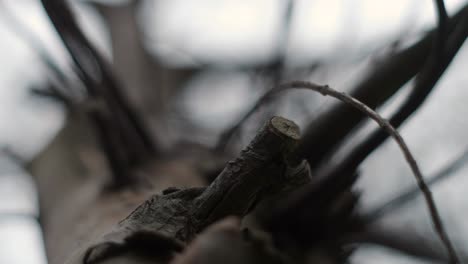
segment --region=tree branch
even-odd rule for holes
[[[402,105],[395,114],[391,117],[390,122],[394,127],[398,127],[410,116],[414,113],[425,100],[449,65],[461,47],[468,34],[468,9],[465,9],[465,15],[459,22],[456,27],[449,36],[449,38],[444,46],[443,57],[437,56],[440,52],[437,45],[434,45],[434,49],[432,54],[429,58],[427,63],[417,77],[413,90]],[[380,128],[367,137],[351,151],[341,163],[337,166],[324,173],[323,177],[333,177],[330,175],[340,175],[345,172],[355,170],[369,154],[373,152],[377,147],[387,139],[388,135],[384,130]]]
[[[326,96],[331,96],[355,108],[372,119],[393,138],[400,148],[415,177],[419,188],[423,193],[431,218],[435,230],[447,250],[451,263],[459,263],[459,261],[453,246],[446,232],[431,193],[414,158],[406,144],[401,136],[391,124],[370,108],[356,99],[344,93],[334,90],[327,86],[320,86],[312,83],[300,81],[291,82],[283,84],[272,91],[278,92],[288,89],[307,89],[312,90]],[[305,201],[307,200],[307,191],[301,196],[300,200]]]
[[[119,86],[108,65],[104,59],[97,51],[88,40],[78,26],[71,10],[66,1],[54,0],[41,0],[46,11],[74,62],[78,71],[78,75],[82,80],[88,90],[89,96],[103,102],[104,108],[99,110],[106,110],[100,113],[101,117],[105,116],[106,122],[102,124],[96,124],[99,129],[105,126],[112,126],[99,132],[107,137],[118,137],[110,146],[114,149],[106,152],[110,162],[119,162],[119,165],[111,164],[111,168],[124,165],[124,170],[117,171],[113,171],[115,186],[122,186],[130,181],[130,167],[140,163],[156,152],[156,149],[151,138],[139,118],[122,95]],[[96,111],[90,111],[90,116],[96,115]],[[91,117],[93,121],[99,122],[97,117]],[[122,153],[118,156],[114,153]],[[109,132],[114,134],[110,136]]]
[[[413,45],[397,53],[382,64],[374,68],[372,72],[350,91],[351,96],[363,102],[373,110],[384,102],[420,71],[430,53],[432,45],[436,36],[436,30],[432,30],[423,38]],[[300,144],[297,151],[301,157],[306,157],[313,169],[338,146],[344,140],[346,135],[364,118],[344,104],[337,104],[328,111],[320,116],[315,120],[306,128]],[[458,27],[462,24],[461,21],[466,15],[468,11],[468,5],[466,5],[455,15],[447,21],[447,33],[450,34]]]
[[[139,232],[146,232],[158,237],[163,237],[181,243],[189,242],[203,229],[216,221],[230,215],[242,217],[249,213],[262,198],[271,192],[282,190],[284,186],[295,184],[294,179],[298,170],[305,172],[308,176],[308,170],[298,169],[306,163],[299,161],[290,155],[297,144],[299,139],[299,127],[291,121],[280,117],[273,117],[265,125],[247,147],[243,150],[238,158],[229,162],[225,168],[212,184],[208,187],[183,189],[171,188],[165,190],[162,195],[155,195],[142,204],[126,218],[120,222],[115,231],[105,236],[103,242],[98,243],[80,254],[80,258],[85,257],[84,263],[93,263],[90,259],[99,259],[108,253],[108,245],[124,245],[127,238]]]

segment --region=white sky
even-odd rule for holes
[[[228,60],[233,63],[266,60],[274,51],[278,37],[279,20],[283,14],[286,1],[256,0],[198,0],[194,1],[180,0],[162,0],[154,4],[155,8],[146,8],[146,17],[152,21],[149,25],[152,38],[178,51],[183,51],[205,60]],[[347,47],[348,52],[380,39],[394,39],[401,31],[420,32],[422,27],[427,27],[433,23],[435,14],[431,0],[398,0],[386,1],[364,0],[296,0],[290,36],[289,48],[291,59],[296,60],[300,63],[308,63],[316,58],[325,58],[336,53],[338,48]],[[458,9],[466,1],[460,0],[445,1],[449,14]],[[348,42],[344,46],[343,41]]]
[[[277,47],[279,20],[282,14],[285,1],[261,0],[162,0],[155,4],[149,4],[141,11],[151,22],[146,27],[149,37],[155,42],[156,52],[164,56],[174,58],[178,56],[179,63],[190,58],[210,62],[248,63],[268,60]],[[435,13],[432,0],[398,0],[386,1],[364,0],[297,0],[287,49],[289,63],[302,64],[332,56],[338,60],[355,55],[363,48],[375,48],[396,37],[401,31],[410,34],[417,33],[434,23]],[[31,156],[43,147],[61,125],[63,114],[55,105],[42,104],[28,96],[27,89],[30,84],[39,82],[45,79],[36,55],[24,42],[12,33],[1,18],[2,14],[0,10],[0,102],[0,145],[8,144],[16,151],[26,156]],[[429,101],[415,120],[402,130],[425,171],[433,171],[437,162],[441,164],[464,147],[459,143],[467,141],[468,123],[461,118],[455,119],[456,111],[466,111],[466,90],[467,76],[457,69],[467,69],[468,53],[466,46],[461,56],[455,62],[440,84],[444,89],[439,90]],[[395,192],[394,186],[413,183],[405,163],[397,158],[388,159],[388,155],[399,157],[398,149],[388,143],[368,160],[361,186],[375,186],[374,192],[366,192],[369,198],[365,203],[371,207]],[[61,65],[65,65],[68,59],[37,1],[23,0],[4,0],[28,29],[36,34],[52,52]],[[40,256],[25,261],[24,249],[16,255],[10,244],[0,244],[0,263],[43,263],[37,225],[24,222],[12,223],[0,220],[0,237],[15,237],[18,244],[31,248],[31,256]],[[214,98],[228,91],[230,101],[203,109],[208,99],[201,96],[193,99],[189,108],[197,115],[218,119],[242,108],[239,102],[245,103],[245,79],[234,74],[229,76],[233,81],[223,89],[208,93]],[[443,215],[451,215],[453,219],[457,210],[465,207],[464,191],[461,184],[457,188],[447,183],[436,190],[436,198],[441,199],[444,205]],[[81,12],[81,20],[90,36],[103,50],[108,40],[98,19],[91,13]],[[359,252],[355,258],[361,263],[383,263],[389,260],[387,251],[371,248]],[[446,0],[446,5],[450,14],[467,1],[461,0]],[[379,168],[390,165],[393,169],[383,175],[373,175]],[[459,225],[460,231],[457,237],[468,237],[468,225]],[[421,219],[421,215],[410,217],[413,225],[417,225]],[[420,263],[404,258],[400,263]],[[0,190],[9,184],[0,182]],[[429,125],[432,129],[421,129]]]

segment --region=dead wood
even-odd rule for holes
[[[179,246],[191,241],[204,229],[215,222],[227,216],[245,217],[264,197],[304,183],[310,177],[307,164],[296,159],[290,155],[298,143],[299,137],[299,127],[291,121],[280,117],[272,117],[250,143],[235,160],[229,162],[213,183],[207,187],[182,189],[174,188],[165,189],[161,194],[154,195],[139,206],[127,217],[120,222],[113,231],[104,236],[101,241],[88,249],[84,248],[67,263],[100,263],[108,258],[119,257],[129,251],[134,252],[131,241],[141,241],[141,236],[148,238],[144,241],[159,241],[153,244],[163,243],[167,248],[166,252],[157,255],[157,259],[163,263],[171,255],[180,250]]]
[[[437,28],[426,34],[421,40],[410,46],[396,53],[379,65],[375,65],[372,71],[359,83],[351,88],[350,95],[364,103],[372,109],[376,109],[418,73],[425,63],[430,53],[437,34]],[[325,158],[333,152],[353,129],[362,121],[363,116],[356,112],[352,111],[350,107],[344,104],[337,104],[308,125],[304,130],[304,134],[297,152],[302,157],[306,157],[312,167],[315,168]],[[446,34],[452,34],[457,26],[466,26],[466,22],[462,21],[468,11],[468,6],[467,4],[447,21]]]

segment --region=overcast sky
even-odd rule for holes
[[[208,62],[248,63],[267,60],[276,52],[280,19],[284,11],[285,1],[259,0],[162,0],[155,3],[148,3],[141,12],[146,22],[145,27],[155,52],[180,64],[195,58]],[[435,13],[432,0],[398,0],[386,1],[364,0],[303,0],[296,3],[287,49],[288,62],[292,64],[304,64],[321,58],[334,57],[338,60],[356,56],[364,48],[377,48],[401,34],[419,34],[434,23]],[[0,110],[0,145],[7,145],[22,155],[30,157],[42,148],[60,127],[64,116],[61,109],[52,104],[45,104],[31,97],[27,91],[31,84],[44,81],[44,74],[36,53],[11,28],[2,18],[3,13],[0,8]],[[468,51],[466,45],[425,105],[409,123],[403,127],[402,131],[425,173],[434,171],[467,147],[468,121],[459,113],[468,113],[466,106],[468,77],[465,72],[468,67]],[[395,144],[387,142],[378,152],[366,161],[360,188],[372,185],[373,190],[365,192],[363,206],[368,207],[376,206],[393,195],[399,186],[412,185],[414,181]],[[4,238],[0,244],[0,263],[16,263],[39,264],[44,263],[37,224],[28,220],[14,221],[0,219],[0,236]],[[25,27],[44,43],[61,65],[65,66],[68,58],[37,1],[27,0],[3,0],[5,4]],[[453,226],[449,231],[461,247],[468,242],[468,226],[461,221],[468,216],[460,215],[460,211],[468,212],[463,187],[468,185],[468,177],[457,176],[435,188],[435,197],[443,207],[442,213]],[[223,92],[230,92],[231,100],[225,104],[211,105],[209,109],[204,108],[206,97],[195,98],[190,106],[196,114],[208,116],[214,113],[221,116],[242,108],[245,84],[241,76],[234,76],[232,81]],[[10,182],[15,177],[25,178],[0,169],[0,194],[5,194],[5,185],[17,190],[18,198],[0,196],[0,211],[16,206],[19,211],[26,210],[23,202],[12,203],[11,201],[29,201],[34,206],[36,202],[30,195],[30,182]],[[102,50],[106,50],[108,38],[99,19],[92,11],[80,8],[80,20],[90,37]],[[355,254],[356,263],[419,263],[381,249],[369,248]],[[398,224],[404,223],[425,232],[432,232],[430,226],[420,224],[426,218],[424,206],[418,200],[417,214],[402,210]],[[450,14],[467,1],[461,0],[446,0],[446,5]],[[12,239],[22,246],[21,252],[11,249]],[[31,248],[31,254],[24,254],[26,246]],[[381,167],[393,168],[381,173]],[[224,93],[218,90],[213,96]],[[468,172],[463,170],[457,173],[463,174]]]

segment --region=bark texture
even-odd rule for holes
[[[99,263],[113,259],[122,263],[145,263],[148,259],[161,263],[168,263],[176,252],[180,251],[208,226],[228,216],[235,216],[240,219],[250,213],[260,201],[275,194],[287,192],[310,181],[310,174],[307,162],[298,160],[291,155],[299,140],[299,127],[291,121],[280,117],[273,117],[263,127],[251,142],[236,159],[228,162],[225,168],[209,186],[185,188],[171,187],[158,192],[149,181],[147,187],[135,186],[129,189],[106,191],[103,184],[80,188],[76,193],[87,197],[83,199],[68,199],[71,192],[62,195],[62,202],[70,202],[56,211],[56,215],[48,213],[52,228],[57,228],[55,232],[49,231],[45,234],[54,234],[54,245],[68,244],[65,240],[74,241],[78,238],[79,244],[70,245],[60,251],[63,254],[50,263]],[[250,236],[248,240],[242,237],[239,226],[234,237],[241,238],[238,243],[252,243],[257,240]],[[69,222],[58,227],[53,224],[61,221]],[[50,252],[57,252],[56,248],[50,248]],[[83,228],[76,228],[75,224],[80,224]],[[72,249],[78,246],[78,250],[72,253]],[[227,243],[219,247],[229,247]],[[150,175],[157,179],[159,175]],[[89,192],[84,194],[84,188]]]

